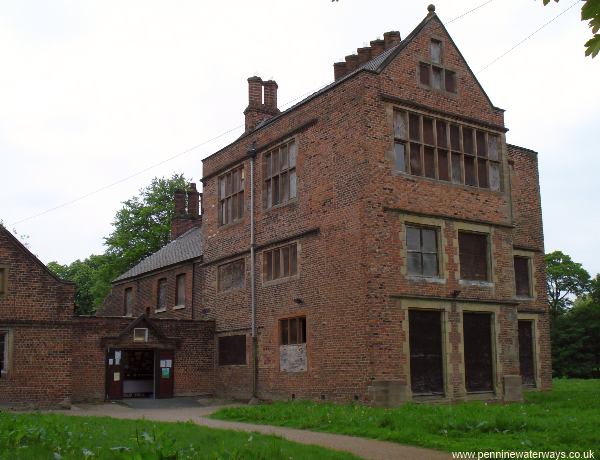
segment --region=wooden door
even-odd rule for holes
[[[123,384],[122,361],[122,350],[118,349],[111,349],[107,351],[106,366],[106,399],[111,400],[118,400],[123,398]]]
[[[519,347],[520,369],[523,385],[530,386],[535,386],[534,356],[533,337],[533,321],[529,320],[518,321],[519,337]]]
[[[492,315],[484,313],[463,313],[464,350],[465,378],[466,388],[467,392],[490,392],[494,390],[493,377],[493,354],[491,321],[492,323]]]
[[[441,320],[441,311],[409,310],[409,331],[411,387],[413,394],[434,394],[439,395],[444,394],[442,333]]]
[[[173,397],[174,385],[174,350],[156,350],[155,354],[156,358],[156,362],[155,367],[156,371],[155,378],[155,398],[168,398]]]

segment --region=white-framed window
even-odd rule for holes
[[[146,328],[134,328],[133,337],[133,341],[136,342],[147,342],[148,340],[148,329]]]

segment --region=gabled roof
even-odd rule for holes
[[[27,256],[44,271],[49,275],[55,280],[60,283],[68,285],[73,285],[76,283],[62,279],[52,271],[34,254],[17,238],[7,229],[0,223],[0,232],[4,233],[13,244]]]
[[[353,71],[313,93],[287,109],[272,117],[262,121],[253,130],[243,134],[231,143],[203,159],[202,162],[215,155],[241,140],[254,133],[258,130],[272,123],[290,112],[336,87],[347,80],[364,71],[375,73],[381,73],[385,68],[418,34],[425,26],[430,21],[434,19],[438,21],[448,36],[452,44],[456,49],[472,77],[488,101],[491,107],[502,112],[504,110],[493,105],[489,97],[479,82],[462,54],[451,37],[443,23],[435,13],[428,15],[399,43],[358,67]]]
[[[144,259],[139,263],[126,272],[116,278],[113,282],[121,281],[146,273],[150,272],[176,264],[201,257],[203,253],[202,246],[201,231],[201,227],[196,227],[189,230],[154,253]]]

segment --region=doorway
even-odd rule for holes
[[[442,328],[441,319],[442,311],[409,310],[409,332],[411,388],[413,395],[444,395],[443,363]]]
[[[535,386],[534,347],[533,321],[529,320],[518,320],[519,340],[519,348],[520,370],[523,385],[531,387]]]
[[[106,380],[106,399],[111,400],[119,400],[125,398],[168,398],[173,397],[174,387],[174,350],[136,349],[109,349],[107,353]]]
[[[465,376],[466,391],[470,393],[494,392],[493,376],[494,370],[492,338],[492,314],[486,313],[463,313],[464,354]]]

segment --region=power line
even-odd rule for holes
[[[505,56],[511,52],[516,48],[536,34],[569,10],[574,6],[580,2],[580,0],[575,0],[571,5],[550,20],[537,29],[529,35],[517,43],[508,50],[490,62],[477,72],[476,71],[476,75],[480,73]]]
[[[489,0],[485,2],[466,12],[446,22],[445,25],[447,25],[467,15],[472,12],[473,12],[486,5],[492,2],[494,0]]]
[[[29,216],[14,222],[9,225],[11,227],[33,219],[73,204],[127,181],[157,167],[193,151],[245,126],[242,124],[227,130],[211,138],[185,150],[149,166],[132,174],[75,198],[43,211]],[[296,101],[321,89],[331,83],[297,97],[283,104],[282,107],[289,105]]]

